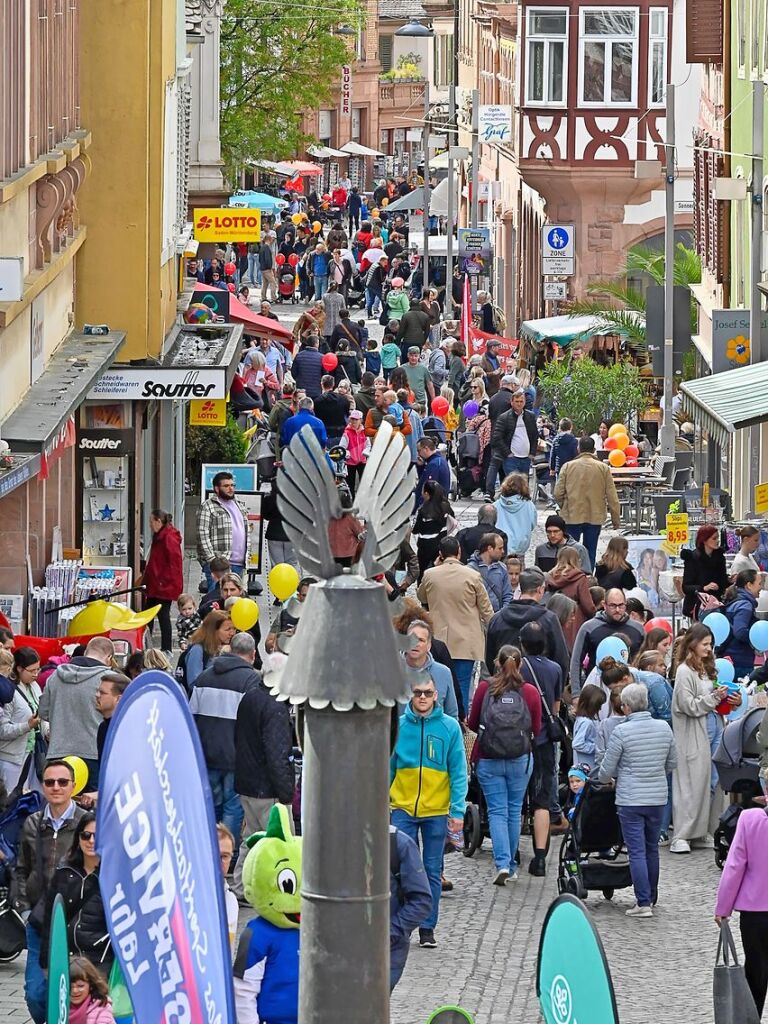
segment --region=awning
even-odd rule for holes
[[[279,198],[268,194],[252,191],[248,191],[233,194],[230,198],[228,204],[230,208],[239,208],[258,209],[271,215],[287,207],[289,203]]]
[[[449,179],[446,177],[437,184],[432,190],[430,196],[430,214],[435,215],[447,215],[448,209],[449,185]],[[458,177],[454,175],[454,214],[458,209]]]
[[[271,318],[261,316],[251,311],[249,307],[244,304],[231,294],[229,304],[229,321],[244,324],[245,333],[255,333],[265,336],[275,337],[292,341],[293,337],[292,331]]]
[[[349,141],[340,148],[345,155],[360,156],[369,156],[373,157],[384,156],[381,152],[362,145],[354,141]]]
[[[339,150],[324,146],[310,146],[307,151],[311,155],[319,159],[346,158],[348,154]]]
[[[420,186],[403,196],[390,202],[386,208],[388,213],[405,212],[424,208],[424,187]]]
[[[562,315],[521,322],[520,334],[536,344],[551,341],[564,346],[574,341],[587,341],[590,337],[616,334],[618,330],[615,324],[598,316],[575,316]]]
[[[43,453],[52,446],[70,418],[86,397],[94,383],[111,363],[125,340],[125,331],[111,331],[103,335],[85,335],[78,332],[70,334],[53,354],[42,374],[27,392],[21,403],[2,424],[0,432],[14,452],[32,452]]]
[[[768,361],[753,365],[741,367],[698,380],[681,383],[680,390],[684,412],[722,446],[726,445],[735,431],[768,420]]]
[[[323,174],[323,168],[314,163],[303,161],[286,161],[278,165],[284,173],[291,177],[297,174],[301,176],[318,176]]]

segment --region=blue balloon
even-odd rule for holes
[[[715,646],[720,646],[728,639],[731,629],[729,621],[723,613],[719,612],[715,612],[706,616],[704,623],[711,631],[713,635]]]
[[[617,636],[610,636],[601,641],[596,652],[596,663],[598,666],[603,659],[607,657],[612,657],[617,661],[626,663],[629,658],[629,650],[625,641]]]
[[[750,642],[757,652],[764,652],[768,650],[768,621],[761,620],[756,622],[750,627],[749,638]]]
[[[735,678],[735,669],[733,663],[724,658],[716,658],[717,679],[719,684],[725,684],[733,682]]]

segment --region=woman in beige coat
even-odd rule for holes
[[[728,694],[727,686],[714,686],[717,678],[711,631],[702,623],[695,623],[681,641],[672,701],[672,723],[678,757],[676,769],[673,774],[673,805],[674,839],[670,847],[670,853],[691,853],[691,842],[698,840],[700,845],[712,846],[711,836],[717,825],[722,802],[713,783],[712,750],[722,731],[722,720],[714,710]]]

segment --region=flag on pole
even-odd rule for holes
[[[470,330],[472,323],[472,317],[471,294],[469,276],[465,273],[464,277],[463,292],[460,323],[460,340],[464,345],[467,358],[470,354],[471,342]]]

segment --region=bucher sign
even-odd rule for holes
[[[194,238],[200,242],[257,242],[261,240],[260,210],[231,208],[199,208],[194,210]]]

